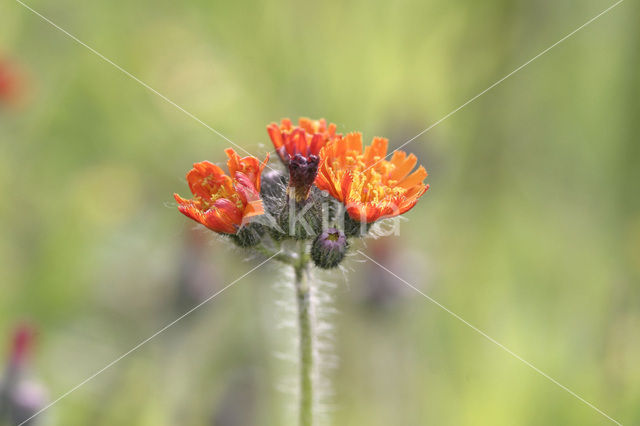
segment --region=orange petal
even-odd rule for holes
[[[221,168],[214,164],[207,161],[205,161],[194,164],[194,168],[189,171],[186,176],[190,189],[192,193],[205,199],[210,198],[211,194],[217,192],[220,187],[224,185],[227,186],[230,184],[230,178],[226,176]]]
[[[347,207],[347,212],[352,219],[358,222],[362,222],[371,223],[375,222],[381,216],[381,212],[377,205],[371,203],[367,203],[351,202]]]
[[[311,142],[309,145],[309,153],[317,156],[324,143],[324,139],[322,135],[318,133],[317,133],[313,135]]]
[[[236,233],[236,226],[234,222],[225,212],[219,209],[211,209],[204,213],[204,223],[208,228],[218,232],[232,234]]]
[[[347,150],[351,150],[360,153],[362,152],[362,134],[358,132],[354,132],[356,133],[351,133],[346,135],[346,143],[342,144],[337,144],[339,149],[341,148],[341,153],[343,153]]]
[[[406,153],[402,151],[395,151],[390,162],[395,166],[388,179],[399,181],[405,178],[411,171],[417,163],[417,158],[415,155],[411,154],[407,157]]]
[[[241,172],[236,172],[235,176],[235,180],[234,187],[236,191],[240,196],[244,203],[248,202],[247,200],[259,197],[259,195],[253,183],[248,176]]]
[[[286,118],[282,118],[280,127],[284,130],[292,130],[290,129],[294,126],[293,125],[290,119]]]
[[[177,194],[174,194],[174,197],[178,203],[178,210],[183,214],[191,219],[204,224],[203,217],[202,213],[195,204],[194,200],[190,200],[184,199]]]
[[[366,165],[369,166],[382,159],[386,156],[387,149],[388,145],[388,140],[385,138],[377,137],[373,139],[373,140],[371,145],[366,147],[364,153],[364,160]]]
[[[214,202],[212,208],[208,210],[210,211],[215,209],[219,214],[228,218],[230,222],[237,224],[241,223],[242,216],[242,212],[236,203],[226,198],[220,198]]]
[[[270,156],[268,152],[265,159],[260,165],[259,168],[253,183],[258,192],[260,191],[261,183],[261,175],[269,160]]]
[[[422,184],[424,180],[428,175],[427,171],[424,167],[420,166],[419,168],[408,176],[401,180],[397,185],[407,189],[412,187],[416,185]]]
[[[248,202],[245,208],[243,215],[243,224],[249,218],[261,215],[265,213],[263,204],[261,199],[257,199]]]
[[[283,141],[281,131],[279,127],[276,123],[271,123],[271,124],[267,126],[267,131],[273,144],[276,149],[276,150],[283,146]]]
[[[229,172],[230,176],[235,176],[236,172],[241,172],[248,176],[255,186],[259,185],[259,177],[266,163],[266,161],[263,166],[256,157],[250,156],[241,158],[232,148],[225,149],[225,151],[229,157],[228,163]]]
[[[224,150],[228,157],[227,165],[228,167],[230,176],[234,176],[237,171],[243,171],[242,162],[240,156],[235,152],[233,148],[228,148]]]

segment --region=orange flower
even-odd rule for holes
[[[179,195],[174,194],[180,212],[194,220],[217,232],[229,234],[234,234],[253,217],[264,214],[264,210],[260,196],[260,176],[268,160],[268,156],[262,164],[256,157],[247,157],[241,158],[233,149],[229,148],[225,151],[229,158],[228,162],[229,176],[218,166],[210,162],[206,161],[194,164],[194,168],[186,175],[189,186],[193,195],[193,199],[183,199]]]
[[[267,126],[267,130],[277,153],[285,165],[289,165],[289,158],[299,154],[307,158],[311,155],[317,155],[322,147],[329,141],[341,136],[336,134],[336,125],[331,123],[327,126],[326,119],[312,120],[308,118],[299,118],[299,126],[294,126],[288,118],[282,120],[280,125],[273,123]]]
[[[412,154],[408,155],[402,151],[395,151],[390,161],[386,160],[388,140],[384,138],[374,138],[372,144],[363,150],[361,133],[352,133],[329,143],[320,151],[321,162],[315,183],[320,189],[328,191],[332,196],[344,204],[350,217],[356,221],[370,223],[382,218],[396,216],[410,210],[430,186],[423,182],[428,173],[422,166],[412,172],[417,163],[417,158]]]

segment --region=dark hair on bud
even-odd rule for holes
[[[343,260],[349,247],[348,241],[344,232],[335,228],[329,228],[318,236],[313,242],[311,250],[311,257],[317,267],[324,269],[331,269],[337,267]]]
[[[287,183],[287,176],[282,172],[271,168],[270,170],[264,171],[261,177],[261,196],[263,199],[278,198],[282,198],[286,189]]]
[[[238,246],[243,248],[247,248],[255,246],[259,244],[265,232],[263,225],[256,223],[251,223],[241,228],[236,234],[231,234],[230,236],[232,241]]]
[[[357,238],[366,236],[370,229],[373,224],[371,223],[360,222],[352,219],[346,211],[344,214],[344,231],[347,237],[355,237]]]

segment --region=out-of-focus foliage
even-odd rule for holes
[[[628,0],[407,146],[427,166],[431,188],[403,223],[400,236],[370,243],[365,250],[388,267],[621,422],[640,423],[640,146],[638,142],[640,104],[638,4]],[[187,191],[183,173],[197,160],[224,161],[222,150],[229,143],[111,66],[14,1],[0,5],[0,54],[19,64],[29,88],[23,103],[0,109],[0,329],[6,337],[15,323],[26,318],[40,328],[33,370],[54,399],[255,265],[205,231],[197,231],[175,208],[171,193]],[[610,5],[607,1],[337,1],[137,1],[81,2],[32,0],[31,6],[255,155],[270,150],[265,125],[284,116],[324,117],[338,124],[340,132],[362,129],[367,139],[379,134],[401,144]],[[341,363],[335,374],[335,425],[602,425],[606,419],[371,263],[359,263],[353,256],[346,277],[338,273],[337,346]],[[282,425],[287,397],[276,390],[280,375],[273,355],[279,315],[270,282],[283,277],[273,266],[251,275],[54,406],[45,415],[53,425],[219,425]]]

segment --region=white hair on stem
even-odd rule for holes
[[[313,380],[313,400],[314,426],[330,425],[330,416],[336,406],[333,402],[334,393],[331,384],[331,376],[338,364],[338,358],[335,352],[335,329],[332,322],[337,312],[334,295],[337,284],[320,278],[317,269],[310,268],[308,280],[310,288],[310,312],[312,332]],[[297,309],[294,271],[289,267],[282,267],[281,278],[272,287],[275,294],[276,319],[275,328],[279,338],[277,348],[273,354],[284,374],[278,374],[279,378],[276,388],[285,398],[285,424],[297,424],[298,399],[300,398],[300,384],[297,370],[300,368],[298,323],[296,319]]]

